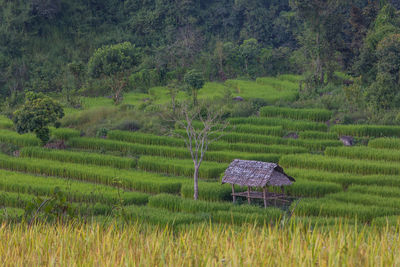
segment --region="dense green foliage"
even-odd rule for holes
[[[31,132],[35,133],[37,137],[41,140],[43,144],[46,144],[50,137],[49,130],[48,126],[55,123],[64,116],[63,110],[60,104],[52,99],[40,93],[37,94],[30,92],[26,96],[26,100],[23,106],[19,110],[15,111],[13,119],[17,132],[21,134]]]

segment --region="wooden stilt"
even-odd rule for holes
[[[250,193],[250,187],[248,187],[247,197],[248,199],[248,204],[251,204]]]
[[[267,193],[267,188],[264,187],[263,190],[263,194],[264,206],[266,209],[267,205],[267,195],[266,197]]]
[[[236,201],[236,196],[233,194],[235,193],[234,184],[232,184],[232,188],[233,202],[234,204]]]
[[[285,194],[285,190],[284,186],[281,186],[282,195],[283,194]]]

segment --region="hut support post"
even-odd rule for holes
[[[281,186],[282,195],[283,194],[285,194],[285,190],[284,186]]]
[[[265,209],[267,206],[267,191],[266,193],[267,189],[265,186],[263,189],[263,193],[264,207]]]
[[[250,186],[248,186],[247,196],[248,200],[248,204],[251,204],[250,193]]]
[[[235,194],[234,196],[235,192],[234,184],[232,184],[232,189],[233,203],[237,202],[236,201],[236,197]]]

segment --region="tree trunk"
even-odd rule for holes
[[[197,200],[198,198],[198,182],[199,170],[199,166],[195,166],[194,177],[194,200]]]

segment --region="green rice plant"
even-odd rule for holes
[[[178,147],[186,148],[186,145],[183,139],[178,138],[139,133],[134,133],[119,131],[110,131],[108,135],[109,139],[139,144]],[[223,150],[230,150],[246,152],[257,153],[280,153],[284,154],[293,153],[305,153],[309,151],[305,148],[303,148],[288,146],[262,146],[253,144],[245,143],[236,143],[222,142],[221,141],[210,144],[209,148],[216,151]],[[260,135],[249,135],[247,140],[242,134],[236,134],[229,135],[237,140],[251,141],[259,139],[260,140],[265,140],[266,138]],[[177,131],[179,134],[183,135],[186,134],[182,131]],[[256,139],[251,139],[252,136]],[[273,138],[274,141],[278,138]]]
[[[136,144],[118,141],[100,139],[98,138],[74,138],[68,141],[68,145],[73,148],[85,149],[101,151],[117,151],[121,153],[135,155],[145,155],[158,156],[172,158],[190,159],[192,157],[186,148],[179,148],[164,146],[156,146]],[[276,154],[263,154],[253,153],[237,152],[215,151],[208,151],[205,155],[204,160],[229,163],[235,159],[240,158],[250,160],[255,160],[277,162],[280,156]]]
[[[299,82],[294,80],[298,78],[291,77],[291,79],[289,80],[285,78],[287,77],[281,76],[277,77],[260,77],[256,79],[256,83],[258,84],[270,86],[280,90],[285,90],[298,91],[299,87]]]
[[[155,172],[180,176],[192,177],[194,173],[194,166],[192,160],[170,159],[161,157],[145,156],[141,156],[138,162],[138,168],[145,171]],[[210,162],[204,161],[201,166],[199,170],[199,177],[203,179],[218,179],[228,166],[228,164],[223,164],[214,162]]]
[[[94,203],[99,202],[112,205],[117,204],[121,201],[125,204],[131,204],[142,205],[147,203],[148,199],[148,195],[143,193],[123,190],[115,187],[76,181],[74,180],[69,180],[53,177],[47,177],[35,176],[26,174],[0,170],[0,190],[26,194],[32,194],[46,196],[50,196],[55,188],[58,187],[61,191],[65,193],[68,200],[74,202],[87,202]]]
[[[371,174],[375,174],[400,175],[400,165],[395,163],[389,162],[381,162],[361,160],[350,159],[333,157],[328,157],[317,155],[310,155],[300,154],[298,155],[292,155],[282,156],[279,162],[281,166],[286,167],[291,167],[315,169],[336,172],[344,172],[367,175]]]
[[[380,197],[395,198],[399,198],[400,200],[400,188],[396,187],[382,186],[365,186],[355,185],[348,188],[348,192],[360,193],[364,194],[380,196]]]
[[[311,131],[303,131],[298,133],[300,139],[311,139],[330,140],[338,140],[338,136],[336,133],[332,132]]]
[[[33,201],[37,196],[29,194],[18,193],[12,192],[8,192],[0,191],[0,206],[5,206],[17,208],[24,208],[33,202]],[[91,204],[83,203],[70,203],[70,207],[77,213],[80,215],[86,215],[84,216],[93,215],[106,214],[110,214],[112,210],[112,206],[104,204],[98,203]]]
[[[7,117],[3,116],[0,115],[0,129],[13,129],[14,127],[14,126],[13,122],[9,119]]]
[[[400,179],[395,175],[362,175],[346,173],[330,172],[317,170],[305,169],[294,168],[290,168],[285,170],[287,174],[298,179],[313,181],[328,182],[336,183],[342,185],[345,189],[351,185],[369,185],[390,186],[400,186]]]
[[[298,86],[294,87],[293,83],[287,81],[283,81],[275,79],[274,82],[270,83],[266,81],[262,82],[258,82],[242,80],[227,80],[224,84],[232,90],[234,94],[238,94],[245,99],[260,98],[265,100],[269,103],[274,103],[278,101],[293,101],[297,99],[298,95]],[[292,85],[290,88],[288,85]]]
[[[213,221],[221,223],[232,223],[236,224],[251,223],[258,223],[262,224],[277,220],[282,216],[282,212],[278,209],[274,208],[270,208],[266,209],[258,207],[245,205],[238,206],[230,203],[212,202],[197,200],[197,201],[189,199],[183,199],[176,196],[163,194],[161,195],[154,196],[149,199],[149,206],[157,208],[166,209],[173,212],[198,213],[211,213]]]
[[[296,215],[305,216],[319,216],[336,217],[353,218],[357,218],[361,222],[371,222],[375,217],[388,216],[399,214],[399,210],[393,208],[374,206],[367,206],[358,204],[348,203],[331,199],[316,199],[310,198],[308,199],[301,199],[298,205],[296,202],[292,204],[292,209],[296,204],[295,213]]]
[[[340,136],[345,135],[361,137],[400,137],[400,126],[373,125],[335,125],[329,130],[336,133]]]
[[[297,120],[307,120],[320,122],[324,122],[330,120],[334,112],[328,110],[320,109],[300,109],[281,107],[267,106],[260,109],[260,116],[265,117],[279,117],[292,119]]]
[[[400,162],[400,151],[388,149],[377,149],[369,147],[328,147],[325,151],[325,155],[329,156],[340,157],[344,157],[350,159],[360,159],[371,160],[380,161],[378,160],[387,161],[393,161]]]
[[[282,126],[264,126],[248,124],[242,124],[232,125],[228,123],[225,128],[225,132],[253,134],[275,136],[277,136],[282,137],[285,133],[285,132]],[[204,127],[203,123],[198,121],[194,121],[193,123],[194,127],[199,129],[203,129]],[[181,128],[178,123],[177,125],[176,123],[175,128],[177,130],[181,129]],[[217,126],[220,127],[221,125]]]
[[[400,149],[400,139],[398,138],[379,138],[371,140],[368,144],[368,146],[372,148],[393,149]]]
[[[234,151],[254,153],[262,153],[269,154],[267,153],[283,154],[287,154],[308,153],[310,150],[304,147],[287,145],[266,145],[246,143],[232,143],[220,142],[216,142],[209,145],[211,151],[217,150],[221,150]]]
[[[112,131],[108,131],[107,138],[111,140],[115,140],[127,142],[134,143],[149,145],[159,145],[168,146],[181,147],[185,147],[185,143],[183,139],[171,137],[154,135],[135,132],[119,131],[116,130]]]
[[[400,216],[385,216],[381,217],[378,217],[373,219],[371,225],[380,227],[384,227],[388,226],[397,227],[400,225]]]
[[[159,176],[153,174],[137,171],[119,170],[111,168],[89,165],[84,165],[72,163],[63,163],[49,160],[25,158],[15,158],[0,154],[0,168],[9,170],[50,176],[54,176],[110,185],[114,185],[115,183],[119,183],[121,187],[147,193],[174,193],[176,194],[180,192],[182,182],[185,181],[181,178],[170,178]]]
[[[358,192],[351,191],[349,192],[343,192],[327,195],[325,199],[330,199],[347,203],[351,203],[363,205],[368,206],[375,206],[385,208],[392,208],[398,210],[397,214],[400,214],[400,198],[383,197],[375,195],[358,193]]]
[[[207,182],[199,182],[199,199],[209,201],[232,201],[231,192],[232,194],[232,186],[227,184],[221,185],[221,183]],[[181,197],[188,198],[192,199],[194,194],[194,188],[193,183],[187,182],[182,184],[181,193]],[[239,187],[235,187],[235,191],[242,191]]]
[[[89,164],[102,166],[106,166],[123,169],[127,169],[136,168],[137,162],[135,159],[129,158],[106,155],[99,154],[95,153],[75,152],[63,150],[55,150],[37,147],[25,147],[20,150],[20,156],[25,157],[45,159],[54,160],[63,162],[67,162],[83,164]]]
[[[320,131],[324,131],[326,132],[328,128],[326,124],[322,123],[298,120],[294,120],[279,118],[254,117],[249,117],[247,118],[232,118],[228,119],[229,123],[232,125],[248,124],[262,126],[282,126],[284,130],[293,131],[303,131],[307,130]]]
[[[316,198],[318,197],[322,197],[328,194],[340,192],[342,191],[342,186],[331,182],[327,182],[311,181],[301,179],[297,179],[292,185],[285,187],[285,191],[288,195],[292,196],[301,197],[312,197]]]
[[[249,124],[238,124],[236,125],[228,125],[225,130],[228,132],[242,133],[253,134],[259,134],[264,135],[277,136],[281,137],[284,135],[284,131],[282,126],[261,126]]]
[[[24,214],[24,210],[20,208],[5,207],[1,207],[3,208],[0,208],[0,223],[18,222],[23,215]]]
[[[305,140],[286,138],[277,137],[273,136],[269,136],[250,134],[229,133],[225,133],[220,135],[220,140],[230,143],[244,143],[238,145],[238,149],[241,146],[245,146],[249,143],[259,144],[266,145],[282,145],[299,147],[303,147],[304,149],[296,151],[298,153],[303,153],[304,150],[321,151],[325,150],[326,147],[333,146],[343,146],[342,142],[338,140]],[[221,145],[221,142],[217,142],[219,143],[214,144],[214,149]],[[179,134],[185,134],[181,131],[175,131]],[[235,145],[230,147],[235,148]],[[268,149],[267,147],[263,149]],[[251,149],[249,146],[249,150]]]
[[[50,133],[52,137],[59,140],[63,140],[65,141],[70,139],[71,138],[81,137],[79,136],[81,135],[80,131],[74,129],[66,128],[52,128]]]
[[[212,220],[215,222],[227,224],[232,224],[239,225],[248,224],[261,226],[266,224],[275,223],[282,217],[282,213],[279,209],[275,208],[267,208],[262,214],[252,213],[247,213],[227,211],[219,211],[213,214],[212,215]]]
[[[124,208],[125,214],[129,219],[152,224],[172,227],[184,224],[189,224],[201,222],[206,222],[210,220],[210,216],[200,216],[198,215],[179,212],[169,212],[164,209],[158,209],[153,207],[143,206],[129,206]]]
[[[0,130],[0,142],[13,144],[17,146],[37,146],[41,144],[40,140],[35,136],[32,134],[25,134],[21,135],[15,132],[6,130]]]

